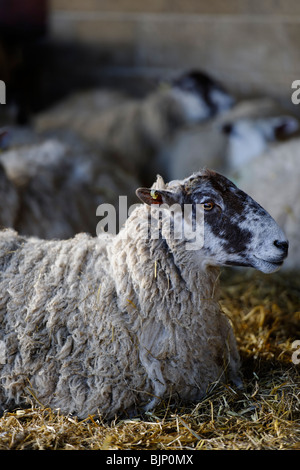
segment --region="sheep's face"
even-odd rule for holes
[[[258,119],[240,119],[235,122],[225,124],[222,129],[223,132],[229,135],[228,164],[232,170],[236,170],[264,152],[273,141],[285,139],[299,130],[299,123],[297,119],[291,116],[279,116],[277,117],[270,117]]]
[[[265,210],[247,194],[237,188],[233,183],[223,176],[211,171],[206,171],[193,175],[185,180],[171,182],[165,186],[166,190],[138,190],[137,194],[145,202],[149,204],[165,204],[170,206],[177,204],[181,206],[189,205],[202,208],[204,216],[204,237],[202,247],[198,250],[190,252],[194,259],[204,260],[211,265],[231,265],[252,267],[268,274],[279,269],[287,255],[288,249],[288,243],[284,234],[277,224]]]
[[[192,71],[180,77],[173,82],[173,89],[179,93],[181,93],[190,116],[191,120],[195,121],[210,117],[220,112],[227,110],[233,106],[234,102],[233,98],[229,95],[222,85],[204,73],[197,71]]]

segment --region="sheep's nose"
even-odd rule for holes
[[[289,245],[287,241],[285,241],[275,240],[274,243],[275,246],[283,252],[286,257],[288,253],[288,247]]]

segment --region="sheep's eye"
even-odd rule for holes
[[[210,201],[208,202],[204,202],[206,203],[201,204],[204,210],[207,211],[211,211],[214,207],[215,206],[214,202]]]

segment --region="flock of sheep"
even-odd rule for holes
[[[21,404],[33,396],[40,403],[83,417],[96,412],[110,418],[117,414],[130,414],[152,408],[162,400],[176,397],[182,400],[196,400],[202,397],[211,383],[220,380],[230,380],[240,386],[239,357],[232,328],[218,305],[218,266],[249,266],[270,274],[280,268],[289,250],[292,255],[282,265],[290,269],[299,269],[299,187],[297,179],[298,120],[285,112],[272,100],[235,101],[220,84],[205,74],[193,71],[165,84],[142,99],[134,100],[115,92],[95,90],[79,93],[35,117],[32,129],[26,132],[13,128],[0,134],[0,223],[0,405],[4,409]],[[111,203],[117,208],[120,194],[127,196],[129,205],[142,201],[133,211],[117,235],[106,233],[96,236],[96,209],[102,203]],[[169,209],[174,205],[182,209],[188,205],[201,208],[204,222],[204,244],[197,250],[185,249],[190,240],[183,237],[177,239],[172,231],[177,219],[183,227],[188,223],[182,210],[175,215]],[[159,236],[154,238],[149,235],[149,214],[155,221]],[[196,231],[202,229],[193,212],[192,225]],[[217,171],[199,170],[208,167]]]

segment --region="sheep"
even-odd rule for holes
[[[128,172],[117,167],[106,152],[107,160],[98,158],[99,152],[94,151],[76,140],[77,146],[75,150],[70,148],[67,144],[56,139],[48,139],[41,143],[17,148],[3,153],[0,158],[3,167],[0,173],[0,206],[4,208],[0,213],[0,226],[13,228],[23,235],[30,235],[50,239],[56,238],[60,239],[69,238],[82,231],[88,232],[95,235],[97,223],[96,212],[98,206],[105,202],[117,206],[120,195],[128,193],[133,184],[138,185],[138,180]]]
[[[279,269],[287,254],[288,242],[278,225],[264,209],[225,177],[210,170],[203,170],[182,180],[165,183],[159,176],[151,188],[140,188],[135,192],[142,202],[132,210],[122,230],[116,235],[104,233],[95,238],[81,232],[72,239],[59,241],[20,236],[11,229],[0,232],[0,326],[0,402],[3,409],[19,406],[29,397],[37,399],[39,403],[84,418],[91,414],[100,414],[106,419],[152,410],[159,402],[179,397],[182,402],[200,400],[213,382],[231,381],[241,387],[240,360],[232,326],[220,309],[218,298],[219,266],[236,265],[253,267],[265,273],[271,273]],[[196,240],[202,232],[196,245],[186,230],[180,237],[175,229],[182,226],[193,228]],[[185,210],[192,207],[187,218]]]
[[[278,116],[264,118],[260,118],[252,120],[246,119],[241,119],[233,124],[225,125],[222,129],[229,135],[228,144],[228,153],[226,161],[227,172],[237,171],[249,162],[264,153],[268,148],[272,148],[272,146],[282,139],[287,139],[299,130],[299,122],[295,117],[286,115]]]
[[[199,167],[208,166],[226,174],[231,174],[248,162],[262,154],[266,149],[281,139],[287,139],[299,130],[299,122],[296,117],[284,114],[278,115],[267,115],[266,110],[254,99],[254,103],[247,101],[238,103],[234,108],[216,118],[200,124],[190,129],[179,132],[169,146],[165,147],[158,156],[155,165],[159,172],[168,179],[182,178],[186,174],[196,171]],[[260,109],[265,116],[257,117]]]
[[[157,91],[142,102],[126,103],[117,107],[118,95],[108,96],[105,104],[105,93],[98,91],[91,94],[84,93],[76,99],[67,100],[64,107],[62,104],[39,119],[40,127],[54,126],[57,111],[57,126],[68,126],[72,129],[55,129],[55,139],[49,137],[43,140],[41,135],[26,133],[25,140],[32,137],[33,145],[18,145],[1,155],[0,160],[19,197],[19,210],[8,225],[0,213],[0,225],[13,227],[21,234],[38,236],[42,238],[68,238],[81,231],[85,231],[94,234],[96,223],[96,207],[104,201],[117,206],[119,195],[126,195],[129,199],[132,186],[149,180],[154,165],[151,156],[155,148],[163,145],[164,137],[175,132],[177,128],[195,120],[201,120],[231,105],[231,98],[218,83],[202,73],[194,72],[179,78],[167,89]],[[17,130],[11,134],[12,142],[16,143],[24,138]],[[78,133],[79,129],[85,138],[90,131],[94,137],[87,142]],[[9,207],[6,194],[0,193],[4,203]],[[102,109],[111,107],[107,103],[113,103],[109,112],[105,113]],[[74,114],[74,108],[80,108],[80,112]],[[99,118],[102,123],[98,130]],[[101,134],[106,125],[106,131]],[[157,139],[157,145],[152,144]]]
[[[1,153],[0,157],[0,161],[6,172],[8,178],[18,186],[22,186],[26,185],[27,181],[38,174],[40,170],[62,162],[67,160],[70,151],[67,145],[57,139],[48,139],[41,142],[35,142],[19,146],[14,146],[6,151]]]
[[[232,171],[229,175],[235,182],[241,186],[273,215],[283,228],[289,239],[290,243],[290,255],[284,266],[285,270],[300,270],[300,255],[299,251],[300,237],[299,233],[300,221],[300,207],[299,203],[300,199],[299,173],[300,151],[300,138],[298,137],[285,142],[279,143],[265,152],[258,158],[241,167],[238,171]]]
[[[78,110],[77,116],[70,112],[69,119],[64,119],[64,127],[73,130],[89,142],[98,143],[109,152],[115,155],[119,166],[135,173],[140,180],[148,184],[153,181],[153,160],[155,156],[179,130],[189,125],[193,125],[230,108],[233,103],[233,99],[218,82],[202,72],[192,71],[180,76],[169,83],[159,87],[143,99],[123,101],[119,106],[115,105],[99,113],[93,109],[89,110],[83,105],[83,111]],[[49,121],[44,114],[35,118],[35,130],[40,133],[51,130],[55,132],[62,127],[60,117],[57,118],[57,123]],[[55,114],[55,110],[51,112]]]
[[[67,238],[84,229],[88,231],[94,229],[96,221],[95,212],[97,205],[93,208],[88,206],[88,202],[92,201],[88,186],[76,178],[76,172],[68,160],[59,160],[64,154],[65,148],[54,142],[48,142],[25,150],[29,155],[35,156],[34,149],[38,155],[44,156],[48,149],[53,157],[60,157],[57,161],[53,160],[46,165],[43,161],[31,163],[29,159],[13,158],[14,154],[20,157],[20,151],[10,151],[4,157],[8,156],[7,165],[2,165],[2,181],[6,180],[6,186],[0,185],[1,203],[10,215],[9,220],[4,212],[0,211],[0,227],[11,227],[17,229],[22,234],[33,235],[48,238]],[[82,199],[78,193],[79,189],[85,195]],[[22,170],[26,166],[26,172]]]

